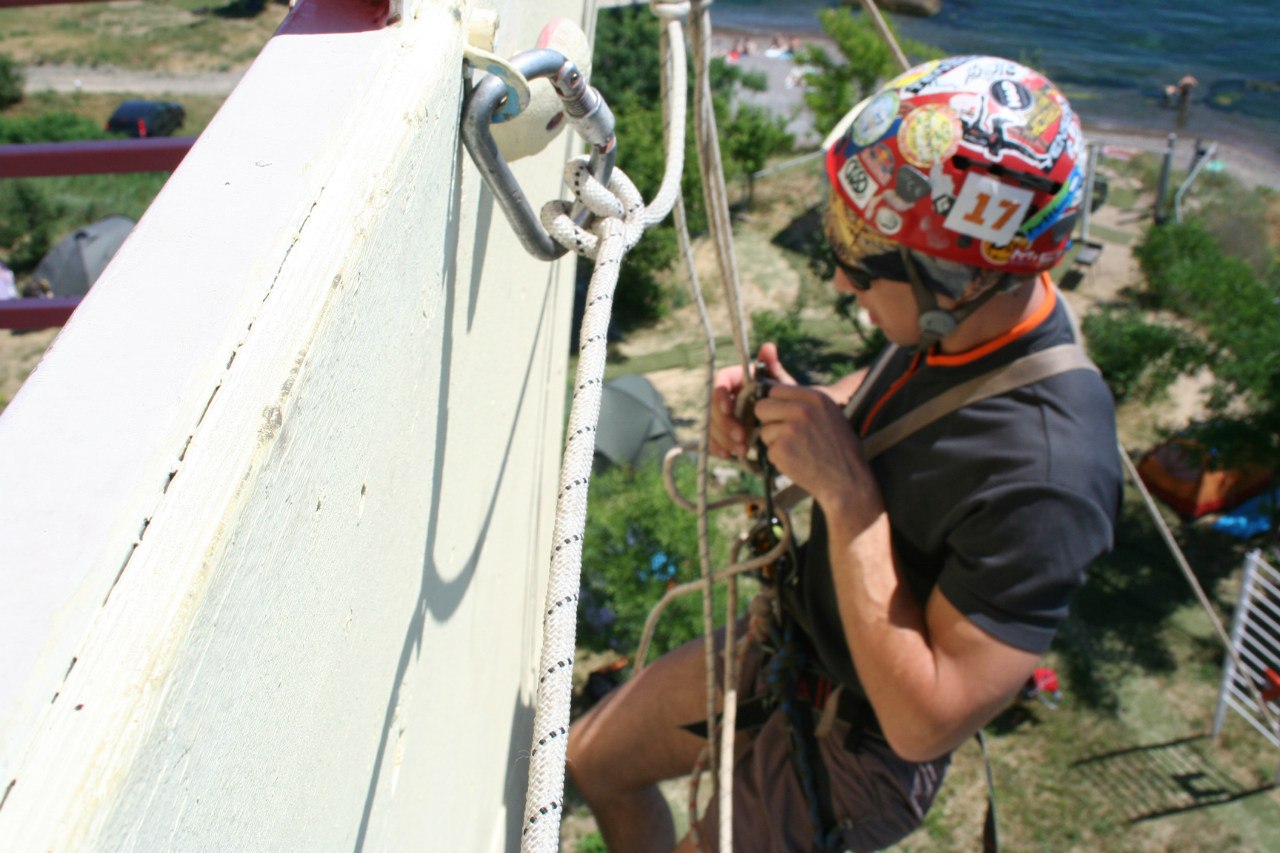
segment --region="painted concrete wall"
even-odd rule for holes
[[[523,253],[458,142],[464,22],[480,3],[406,0],[400,24],[377,26],[378,2],[303,0],[208,128],[0,421],[0,850],[510,850],[518,846],[544,584],[561,439],[573,261],[541,264]],[[589,22],[583,0],[498,1],[500,54],[529,47],[551,15]],[[557,196],[569,139],[515,169],[534,203]]]

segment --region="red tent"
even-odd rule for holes
[[[1137,465],[1139,474],[1151,493],[1184,516],[1193,519],[1210,513],[1232,508],[1265,490],[1272,482],[1272,473],[1253,465],[1229,469],[1213,467],[1213,451],[1193,439],[1177,436],[1149,451]]]

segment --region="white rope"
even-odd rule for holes
[[[566,166],[566,180],[582,203],[599,218],[589,231],[574,224],[565,201],[552,201],[542,208],[542,223],[554,240],[596,262],[586,301],[553,536],[554,549],[544,616],[544,634],[521,850],[527,853],[553,853],[558,850],[576,630],[576,615],[587,498],[602,391],[610,310],[622,257],[639,240],[645,227],[663,220],[674,206],[696,301],[703,312],[708,348],[708,398],[714,375],[714,339],[696,281],[680,197],[687,88],[683,34],[679,18],[689,12],[690,3],[651,1],[651,8],[664,22],[662,43],[667,160],[662,185],[647,209],[632,183],[616,168],[607,191],[591,174],[584,159]],[[746,374],[748,360],[745,324],[732,252],[731,227],[709,88],[709,21],[704,2],[695,2],[695,48],[699,77],[695,100],[698,105],[699,157],[707,203],[735,339]],[[709,749],[715,756],[715,678],[710,560],[707,529],[706,470],[709,440],[709,412],[701,436],[699,476],[699,538],[703,577],[694,587],[704,591],[704,618],[707,624]],[[722,741],[719,784],[722,850],[732,850],[732,723]],[[731,610],[727,628],[726,703],[736,705],[737,657],[732,635],[734,615]],[[765,561],[766,554],[736,569],[741,572]],[[736,588],[730,583],[730,606],[736,610]]]
[[[656,0],[651,4],[655,14],[666,19],[662,29],[661,42],[662,68],[662,98],[667,157],[663,180],[645,215],[645,226],[651,226],[663,220],[681,197],[681,180],[683,172],[687,107],[687,70],[683,28],[678,17],[668,17],[668,7],[682,7],[687,13],[688,3],[664,3]]]
[[[686,76],[682,29],[678,19],[687,4],[655,2],[655,12],[667,19],[664,29],[664,61],[671,78],[671,116],[668,120],[666,168],[662,185],[652,204],[647,209],[635,185],[615,167],[607,190],[592,176],[585,158],[568,163],[565,178],[579,200],[598,217],[589,230],[577,226],[569,216],[570,204],[559,200],[547,203],[541,211],[541,221],[551,237],[564,246],[595,261],[580,334],[578,363],[561,472],[548,585],[521,849],[525,853],[558,853],[563,801],[565,764],[576,640],[576,621],[588,492],[602,394],[609,321],[622,258],[639,240],[646,226],[662,221],[679,198],[680,178],[683,170]]]
[[[521,850],[551,853],[558,850],[576,632],[577,606],[588,491],[602,391],[611,305],[623,255],[642,237],[644,206],[638,191],[621,170],[613,170],[609,193],[593,178],[585,158],[568,163],[565,178],[583,204],[599,218],[588,232],[570,219],[568,203],[557,200],[542,207],[542,222],[554,239],[597,261],[588,289],[579,345],[579,357],[562,466],[553,539],[553,551],[544,617],[543,640]]]

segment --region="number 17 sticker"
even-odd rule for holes
[[[1031,190],[1013,186],[983,175],[969,174],[944,224],[948,229],[999,245],[1005,245],[1013,238],[1026,216],[1034,195]]]

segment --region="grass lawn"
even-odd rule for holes
[[[288,6],[269,1],[262,13],[252,17],[234,17],[198,11],[219,7],[217,0],[171,0],[167,2],[121,0],[114,2],[43,5],[0,10],[0,53],[7,53],[23,65],[62,64],[167,71],[223,71],[245,66],[254,58],[283,18]]]

